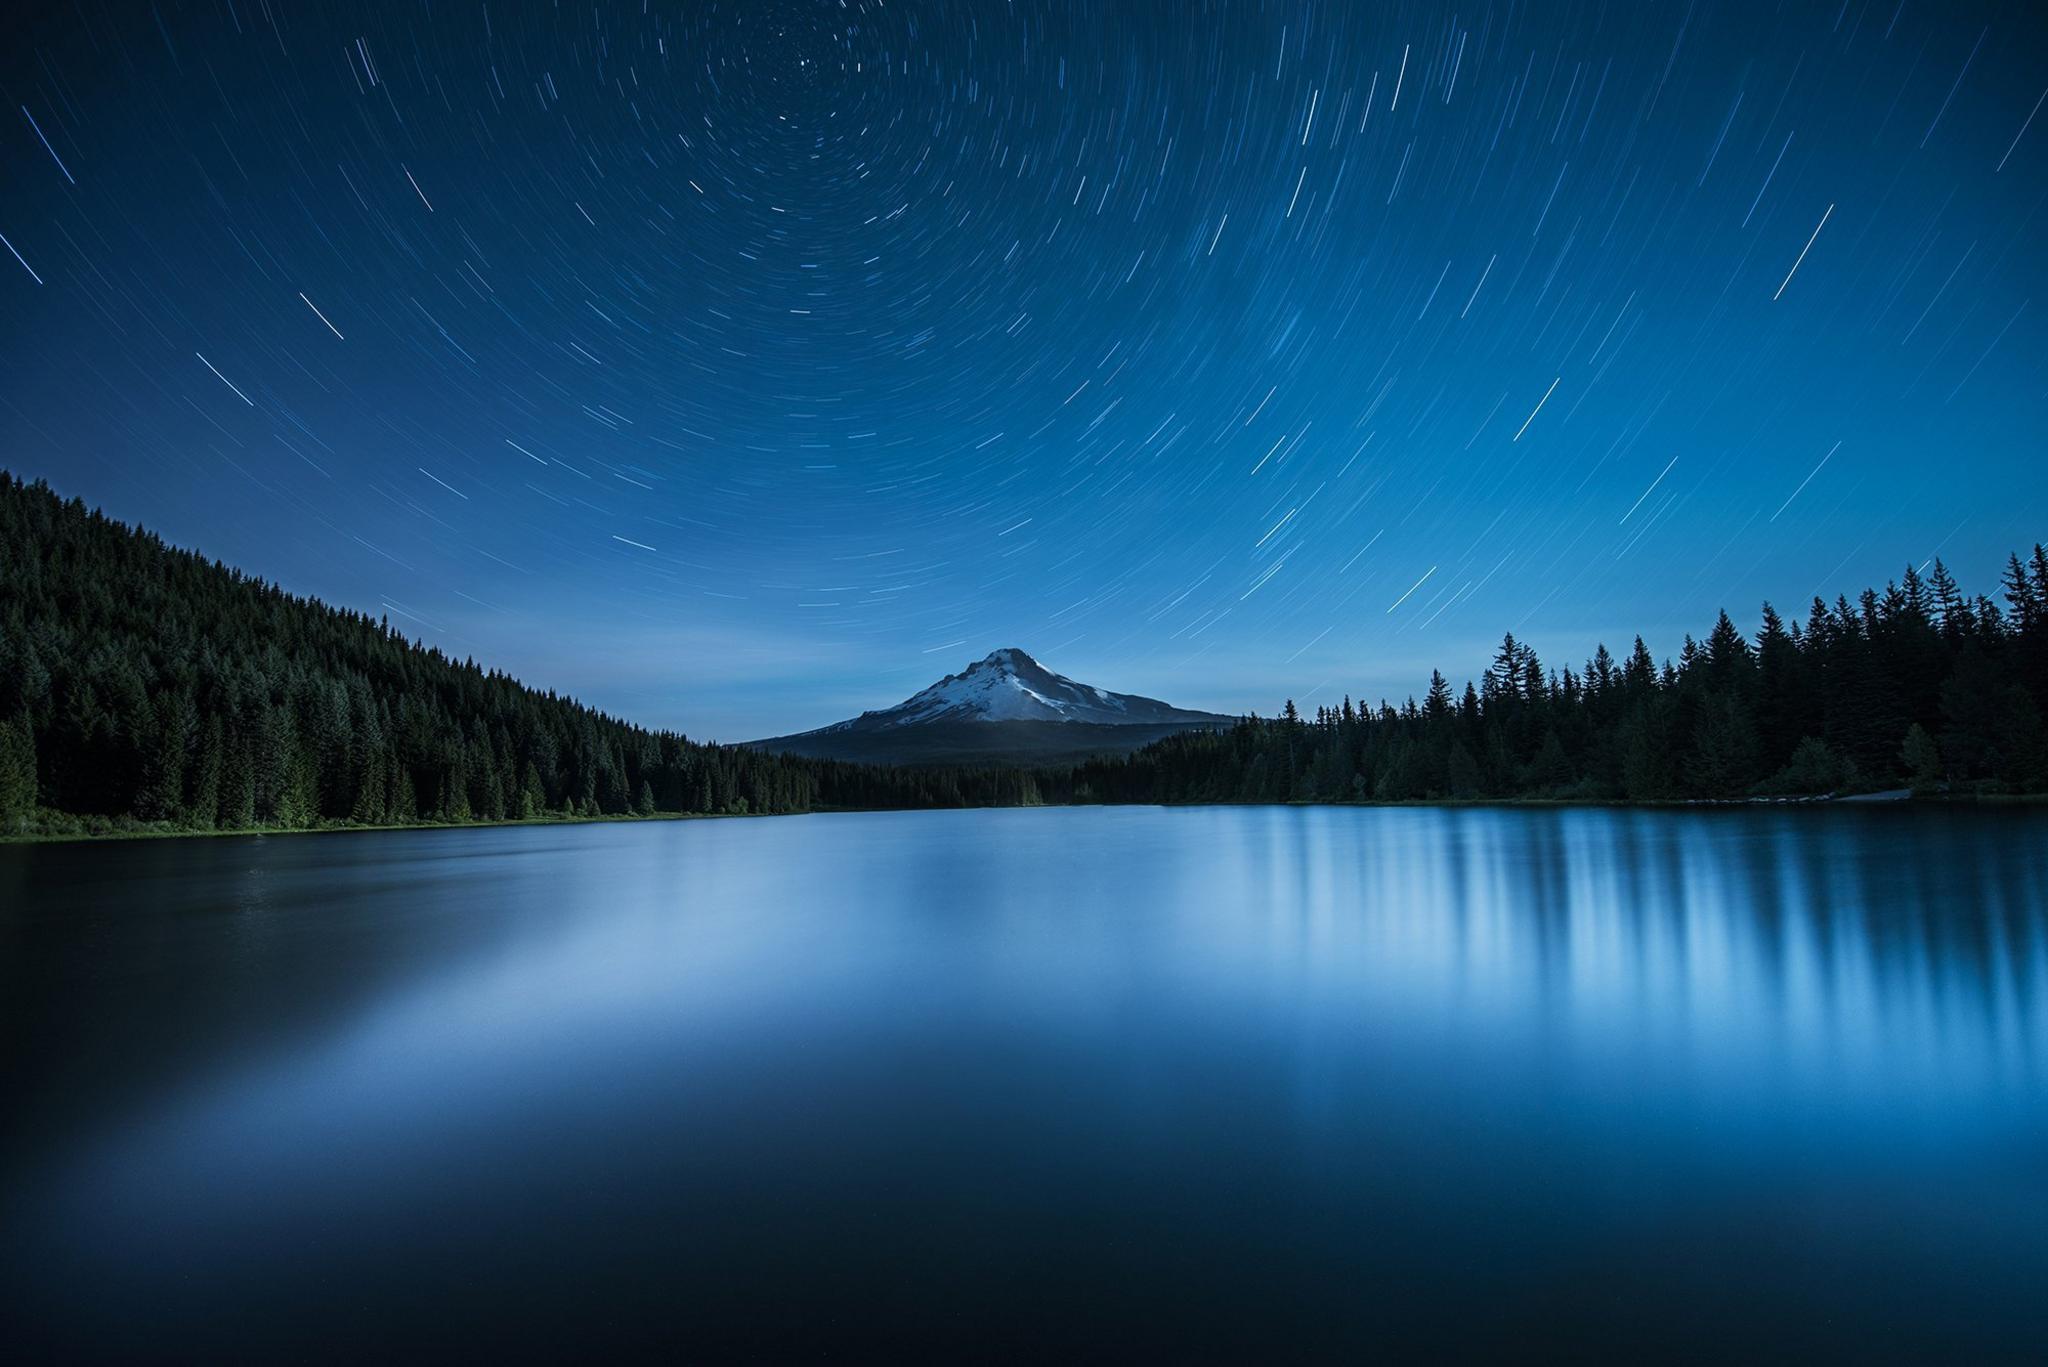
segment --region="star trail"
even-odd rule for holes
[[[647,723],[723,740],[794,731],[892,701],[978,652],[1013,643],[1072,675],[1217,711],[1415,692],[1432,666],[1470,676],[1505,629],[1562,661],[1643,632],[1661,658],[1717,607],[1803,606],[1940,556],[1980,583],[2048,514],[2048,234],[2048,11],[1929,3],[1437,5],[818,2],[84,5],[16,19],[1,52],[0,464],[299,591],[385,616],[428,641]]]

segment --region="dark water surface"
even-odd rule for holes
[[[1124,809],[928,813],[0,848],[0,1336],[10,1357],[389,1359],[675,1351],[694,1357],[1065,1355],[1120,1359],[1560,1352],[2038,1360],[2048,1339],[2048,812]]]

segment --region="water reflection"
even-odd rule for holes
[[[1409,1010],[1497,1013],[1563,1030],[1576,1048],[1663,1039],[1697,1065],[1750,1063],[1823,1091],[1868,1084],[1899,1092],[2040,1089],[2048,1040],[2047,852],[2039,819],[1946,819],[1915,813],[1414,812],[1245,810],[1175,815],[1193,824],[1220,823],[1224,849],[1200,860],[1198,899],[1259,914],[1259,953],[1300,988],[1408,999]]]
[[[1611,1351],[1649,1342],[1902,1351],[2002,1353],[2036,1333],[2048,1251],[2048,820],[2032,812],[1233,809],[944,813],[0,850],[0,1004],[10,1117],[0,1159],[0,1296],[14,1328],[53,1351],[160,1355],[165,1333],[212,1353],[303,1351],[296,1327],[352,1308],[336,1357],[403,1333],[514,1352],[601,1346],[788,1353],[837,1346],[971,1350],[991,1319],[1048,1352],[1111,1341],[1166,1351],[1344,1350],[1403,1341],[1497,1350],[1531,1332]]]

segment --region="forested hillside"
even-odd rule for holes
[[[906,807],[1035,801],[1034,778],[1014,771],[914,772],[785,757],[692,742],[679,734],[646,730],[409,641],[380,620],[316,603],[183,550],[0,472],[0,830],[101,830],[131,825],[200,830],[504,819],[569,814],[798,812],[823,807]]]
[[[1175,736],[1124,759],[1093,762],[1076,771],[1075,790],[1084,800],[1184,802],[1533,798],[1648,801],[1808,795],[1904,787],[1950,793],[2040,792],[2048,788],[2048,748],[2041,719],[2048,706],[2048,554],[2037,544],[2029,561],[2010,558],[1999,602],[1964,595],[1938,558],[1925,578],[1909,566],[1897,582],[1830,605],[1816,597],[1804,624],[1786,622],[1766,603],[1755,640],[1746,638],[1724,611],[1703,642],[1688,637],[1677,660],[1658,665],[1639,636],[1625,661],[1601,648],[1579,670],[1546,668],[1530,648],[1507,635],[1483,680],[1458,692],[1437,672],[1421,702],[1360,708],[1349,699],[1302,717],[1290,700],[1277,720],[1252,719],[1229,732]]]

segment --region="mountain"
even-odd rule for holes
[[[1012,647],[995,651],[894,706],[808,732],[747,743],[753,748],[816,758],[848,759],[871,763],[1046,763],[1128,752],[1170,734],[1232,725],[1236,718],[1176,707],[1153,698],[1114,692],[1081,683],[1047,669],[1023,650]]]
[[[1111,692],[1078,682],[1049,670],[1025,652],[1015,647],[997,650],[958,673],[949,675],[898,705],[824,728],[822,732],[873,732],[906,726],[956,722],[994,723],[1028,721],[1113,725],[1164,724],[1212,724],[1233,720],[1219,715],[1178,708],[1152,698]]]

